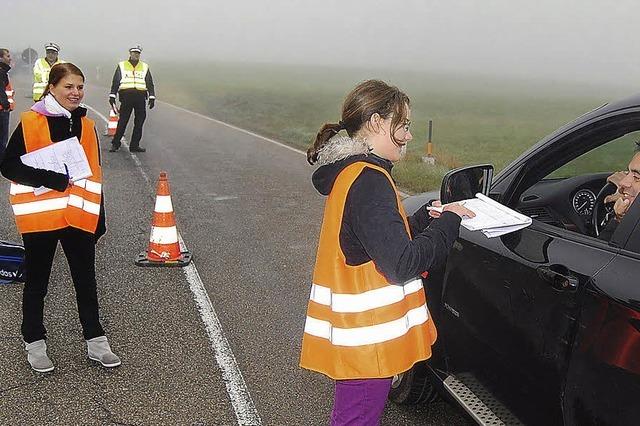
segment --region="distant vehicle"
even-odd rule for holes
[[[433,358],[394,378],[390,399],[398,403],[429,402],[441,394],[457,402],[480,424],[573,425],[640,425],[640,202],[635,201],[608,242],[597,237],[609,214],[602,200],[616,188],[606,183],[607,176],[617,170],[625,170],[633,154],[634,142],[640,140],[640,95],[611,104],[606,104],[574,120],[545,138],[492,178],[492,166],[466,167],[446,175],[440,195],[444,202],[464,199],[478,191],[534,219],[530,227],[496,238],[487,239],[481,233],[462,230],[443,271],[433,271],[424,282],[431,313],[439,330]],[[437,194],[429,193],[408,198],[404,203],[409,214]]]

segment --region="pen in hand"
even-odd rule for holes
[[[73,182],[69,174],[69,171],[67,166],[66,163],[64,163],[65,171],[66,176],[69,182],[69,186],[73,186]]]

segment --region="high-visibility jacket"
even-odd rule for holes
[[[10,188],[10,200],[19,232],[24,233],[48,231],[64,228],[69,226],[81,229],[91,233],[96,231],[100,212],[102,188],[102,173],[99,161],[98,144],[94,127],[94,122],[86,117],[82,117],[82,130],[80,142],[86,154],[92,173],[91,177],[77,181],[63,192],[52,190],[43,194],[35,196],[33,187],[12,182]],[[25,146],[27,153],[52,145],[48,124],[46,116],[30,111],[21,114],[21,120]]]
[[[146,77],[149,67],[145,62],[141,61],[138,62],[135,67],[127,60],[119,63],[121,75],[120,85],[118,90],[134,89],[142,91],[147,91],[146,81]]]
[[[10,111],[14,110],[15,105],[14,100],[14,93],[15,93],[10,82],[7,82],[7,83],[4,89],[9,103],[9,109]],[[0,104],[0,106],[0,111],[5,109]]]
[[[428,359],[431,355],[431,347],[437,336],[436,329],[428,311],[424,289],[419,276],[401,285],[391,283],[377,270],[373,261],[355,266],[348,265],[340,245],[340,232],[345,204],[350,187],[366,167],[381,171],[398,193],[391,177],[382,167],[363,162],[355,162],[340,172],[326,201],[323,221],[303,337],[300,365],[304,368],[322,373],[334,379],[388,378],[408,370],[418,361]],[[398,196],[398,209],[404,220],[406,231],[410,235],[405,213]]]
[[[45,58],[40,58],[34,63],[33,73],[34,77],[33,90],[33,101],[39,101],[46,88],[48,83],[49,75],[52,66],[60,63],[64,63],[66,62],[59,59],[52,65],[49,65]]]

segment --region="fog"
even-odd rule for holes
[[[127,57],[128,46],[142,44],[144,61],[173,61],[180,67],[197,67],[208,61],[228,61],[331,65],[508,76],[530,79],[551,79],[627,86],[635,91],[640,82],[640,54],[638,50],[640,2],[631,0],[601,1],[579,0],[438,0],[324,0],[320,1],[272,0],[205,1],[201,0],[157,1],[2,0],[3,32],[0,44],[17,52],[31,45],[42,55],[44,42],[53,41],[62,45],[61,58],[78,61],[89,57],[117,61]]]

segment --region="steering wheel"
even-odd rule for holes
[[[614,215],[613,208],[613,204],[605,205],[604,200],[607,196],[613,194],[617,189],[616,185],[608,181],[600,190],[596,196],[595,205],[592,214],[592,224],[596,237],[597,237]]]

